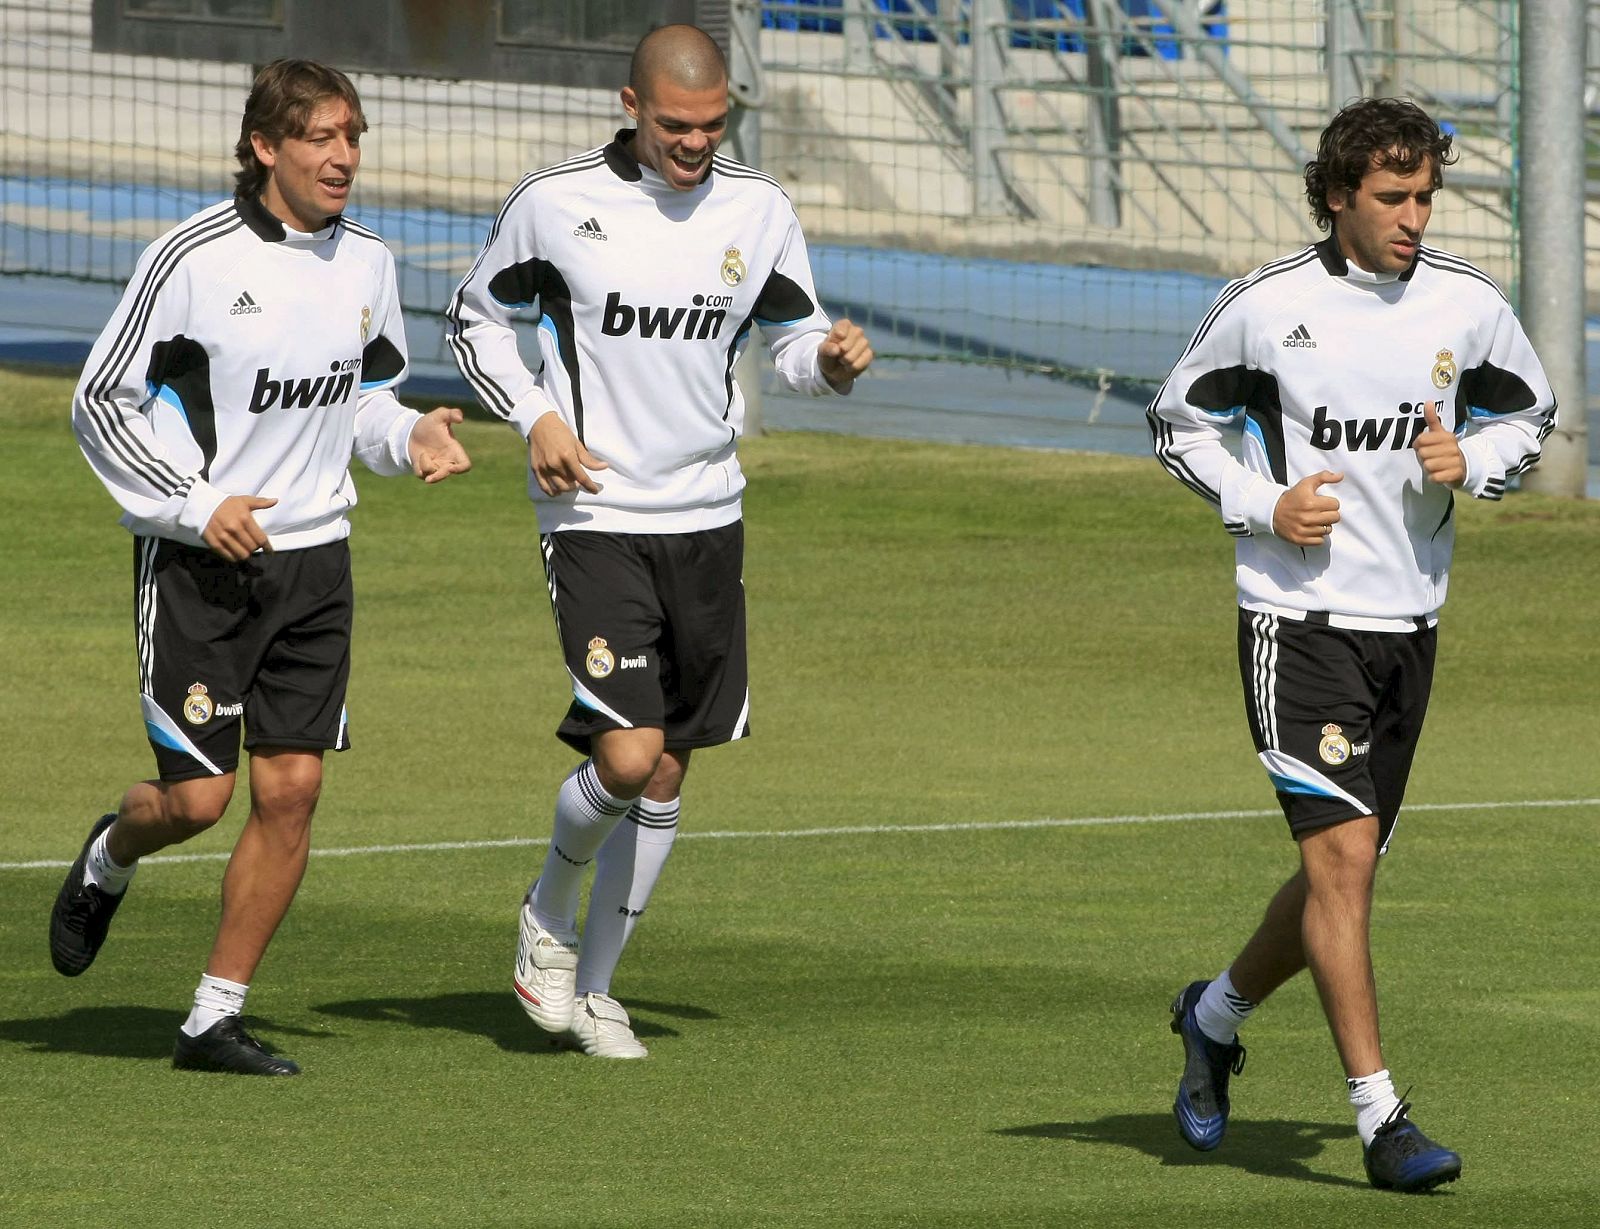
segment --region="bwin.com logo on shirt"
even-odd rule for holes
[[[691,300],[693,306],[667,306],[631,305],[623,302],[619,293],[612,290],[605,299],[601,331],[606,336],[621,337],[636,331],[645,338],[696,340],[717,339],[727,315],[727,308],[733,304],[733,296],[694,294]]]
[[[243,293],[235,300],[228,313],[235,316],[250,314],[261,314],[263,310],[247,291]]]
[[[363,365],[360,358],[331,361],[328,373],[314,377],[274,379],[270,368],[258,368],[248,409],[251,414],[260,414],[276,406],[284,410],[322,408],[348,401],[356,390],[355,385]]]

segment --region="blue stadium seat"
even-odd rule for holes
[[[764,27],[789,31],[842,33],[843,24],[841,19],[827,16],[818,10],[837,9],[842,6],[842,0],[762,0],[762,23]]]
[[[1070,31],[1027,28],[1025,23],[1084,17],[1084,0],[1010,0],[1010,18],[1017,24],[1010,37],[1011,47],[1083,52],[1082,36]],[[933,19],[957,6],[965,14],[968,0],[873,0],[878,11],[907,19],[874,23],[874,37],[931,43],[937,39]],[[827,11],[841,9],[843,0],[763,0],[762,25],[771,29],[831,33],[843,33],[843,17],[829,16]],[[1127,56],[1158,56],[1172,61],[1182,57],[1183,46],[1153,0],[1118,0],[1128,16],[1148,21],[1149,37],[1125,37],[1120,53]],[[1205,10],[1203,30],[1226,51],[1227,22],[1226,0],[1211,0]],[[957,36],[962,43],[969,40],[964,27]]]

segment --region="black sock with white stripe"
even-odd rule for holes
[[[558,793],[551,844],[533,892],[533,910],[541,925],[553,930],[574,929],[584,870],[630,806],[631,799],[613,797],[601,785],[592,760],[586,759],[565,778]]]

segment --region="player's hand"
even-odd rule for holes
[[[1318,493],[1319,486],[1341,482],[1344,474],[1324,470],[1300,480],[1280,497],[1273,514],[1273,532],[1279,537],[1299,546],[1318,546],[1325,543],[1334,525],[1340,520],[1338,499]]]
[[[1459,488],[1465,481],[1467,474],[1466,458],[1454,433],[1442,425],[1436,409],[1437,402],[1427,402],[1424,406],[1425,429],[1412,445],[1429,480],[1442,485]]]
[[[591,494],[598,493],[603,487],[594,481],[589,471],[608,469],[607,463],[593,456],[559,415],[548,411],[536,421],[528,437],[530,464],[540,489],[548,496],[557,496],[580,488]]]
[[[842,393],[848,391],[856,377],[866,370],[874,355],[865,333],[848,319],[839,319],[820,344],[818,351],[819,369],[833,390]]]
[[[453,426],[463,421],[463,412],[458,408],[440,406],[424,415],[414,426],[409,438],[408,451],[414,474],[430,484],[444,480],[453,474],[467,472],[471,467],[470,458],[453,434]]]
[[[271,551],[269,538],[254,518],[254,511],[271,507],[278,503],[276,499],[247,495],[228,496],[218,505],[202,534],[206,546],[221,557],[233,562],[243,561],[257,550]]]

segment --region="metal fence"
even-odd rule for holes
[[[867,0],[770,5],[763,51],[769,85],[762,129],[765,165],[790,185],[814,233],[828,241],[966,257],[1233,276],[1312,236],[1300,174],[1318,133],[1338,103],[1368,92],[1415,96],[1455,130],[1463,156],[1430,232],[1435,243],[1464,251],[1504,281],[1513,274],[1515,250],[1512,198],[1515,6],[1505,3],[1195,3],[1191,0],[1101,0],[1023,5],[996,0],[902,6],[919,10],[887,19]],[[1064,303],[1044,304],[1045,315],[1101,334],[1107,363],[1123,375],[1157,375],[1151,347],[1119,344],[1153,327],[1168,332],[1165,303],[1142,306],[1125,294],[1126,280],[1106,273],[1098,313]],[[1028,320],[1028,275],[1020,269],[1013,321]]]
[[[762,165],[786,184],[812,240],[823,298],[872,321],[881,353],[921,362],[959,362],[1046,373],[1099,390],[1161,377],[1218,282],[1314,237],[1301,191],[1301,165],[1333,106],[1360,93],[1412,95],[1454,129],[1462,155],[1436,210],[1429,240],[1467,255],[1507,285],[1515,278],[1516,3],[1495,0],[768,0],[759,4],[761,83],[754,115]],[[227,189],[248,67],[97,53],[90,48],[89,0],[13,0],[0,4],[0,274],[121,282],[143,243]],[[371,120],[355,212],[392,241],[408,310],[435,313],[474,254],[499,199],[524,171],[605,141],[621,120],[613,82],[592,90],[357,75]],[[1600,0],[1589,6],[1589,46],[1599,48]],[[1591,65],[1588,104],[1600,103],[1600,69]]]

